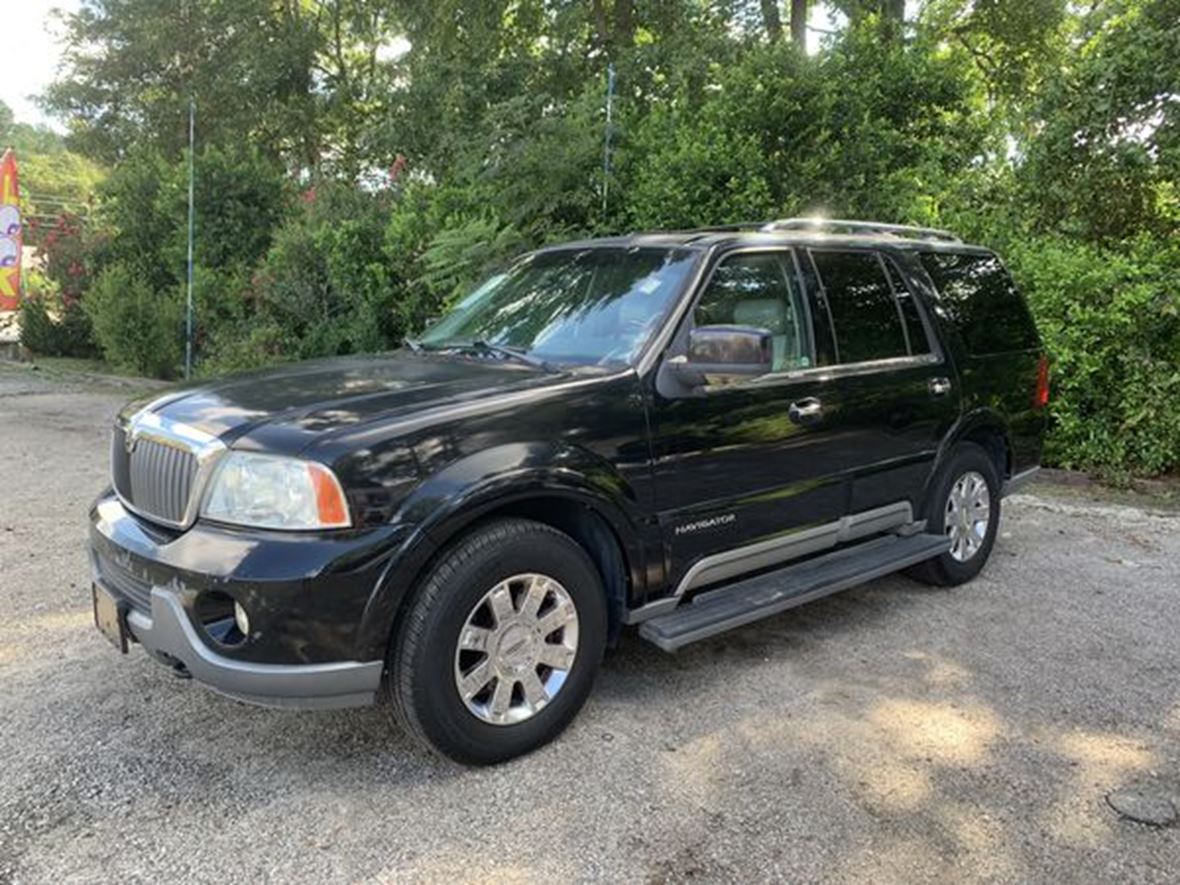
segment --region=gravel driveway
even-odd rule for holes
[[[92,627],[84,543],[87,505],[105,481],[108,420],[127,394],[45,382],[23,369],[0,371],[0,849],[0,881],[183,880],[578,880],[1004,881],[1174,881],[1180,870],[1180,830],[1123,820],[1107,803],[1110,791],[1128,787],[1164,804],[1180,800],[1180,518],[1096,503],[1043,487],[1006,501],[1000,539],[987,571],[971,585],[947,592],[891,577],[668,656],[630,636],[611,654],[587,708],[562,739],[527,758],[494,769],[466,770],[424,755],[391,728],[382,709],[305,714],[241,706],[174,678],[139,652],[121,659]]]

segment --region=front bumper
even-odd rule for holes
[[[190,620],[178,595],[173,591],[159,587],[152,587],[150,613],[128,607],[125,617],[127,628],[135,640],[167,663],[178,661],[193,678],[221,694],[265,706],[313,708],[333,708],[371,705],[375,700],[383,669],[382,661],[361,662],[349,661],[315,664],[270,664],[236,660],[215,652],[203,641]]]
[[[406,532],[395,525],[362,532],[310,537],[276,533],[250,533],[199,524],[180,534],[164,532],[128,512],[114,494],[100,497],[91,511],[90,545],[93,579],[117,599],[128,636],[159,659],[218,692],[245,701],[269,706],[330,708],[372,704],[380,685],[384,663],[378,654],[358,655],[360,631],[370,602]],[[209,599],[240,602],[250,615],[250,635],[227,645],[208,617]]]

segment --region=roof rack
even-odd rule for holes
[[[798,217],[771,221],[761,226],[760,230],[768,232],[790,230],[804,230],[856,234],[883,234],[907,238],[936,240],[952,242],[961,242],[960,238],[952,232],[943,229],[852,220]]]
[[[773,222],[759,221],[750,221],[712,225],[708,225],[676,231],[677,233],[696,234],[749,231],[758,231],[766,229]]]

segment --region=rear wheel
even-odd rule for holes
[[[412,597],[390,649],[387,691],[395,717],[408,733],[433,750],[463,763],[490,764],[529,752],[559,734],[580,709],[590,691],[605,645],[607,625],[605,598],[597,570],[583,549],[572,539],[545,524],[513,519],[485,524],[458,541],[440,559]]]
[[[950,542],[950,549],[938,557],[913,567],[906,572],[922,582],[940,586],[954,586],[973,579],[985,565],[993,546],[1000,518],[1000,493],[998,472],[992,459],[983,448],[972,443],[964,443],[959,445],[934,479],[926,511],[927,531],[936,534],[945,534]]]

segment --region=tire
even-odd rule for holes
[[[928,533],[952,535],[952,550],[907,570],[907,574],[923,583],[946,587],[959,585],[972,579],[982,570],[990,555],[998,528],[1001,513],[999,477],[995,463],[983,448],[973,443],[960,443],[939,470],[932,484],[925,515]],[[987,522],[985,531],[976,530],[966,533],[973,540],[963,541],[964,532],[961,528],[956,532],[948,520],[951,513],[952,492],[961,480],[965,484],[958,489],[969,493],[979,485],[972,478],[982,479],[987,495]]]
[[[412,596],[391,641],[385,690],[396,722],[423,746],[463,764],[489,765],[528,753],[558,736],[584,705],[599,669],[607,637],[607,606],[599,572],[581,546],[551,526],[520,519],[503,519],[475,527],[442,554]],[[490,673],[494,674],[479,692],[465,699],[459,682],[469,691]],[[543,632],[551,623],[563,624],[551,633]]]

